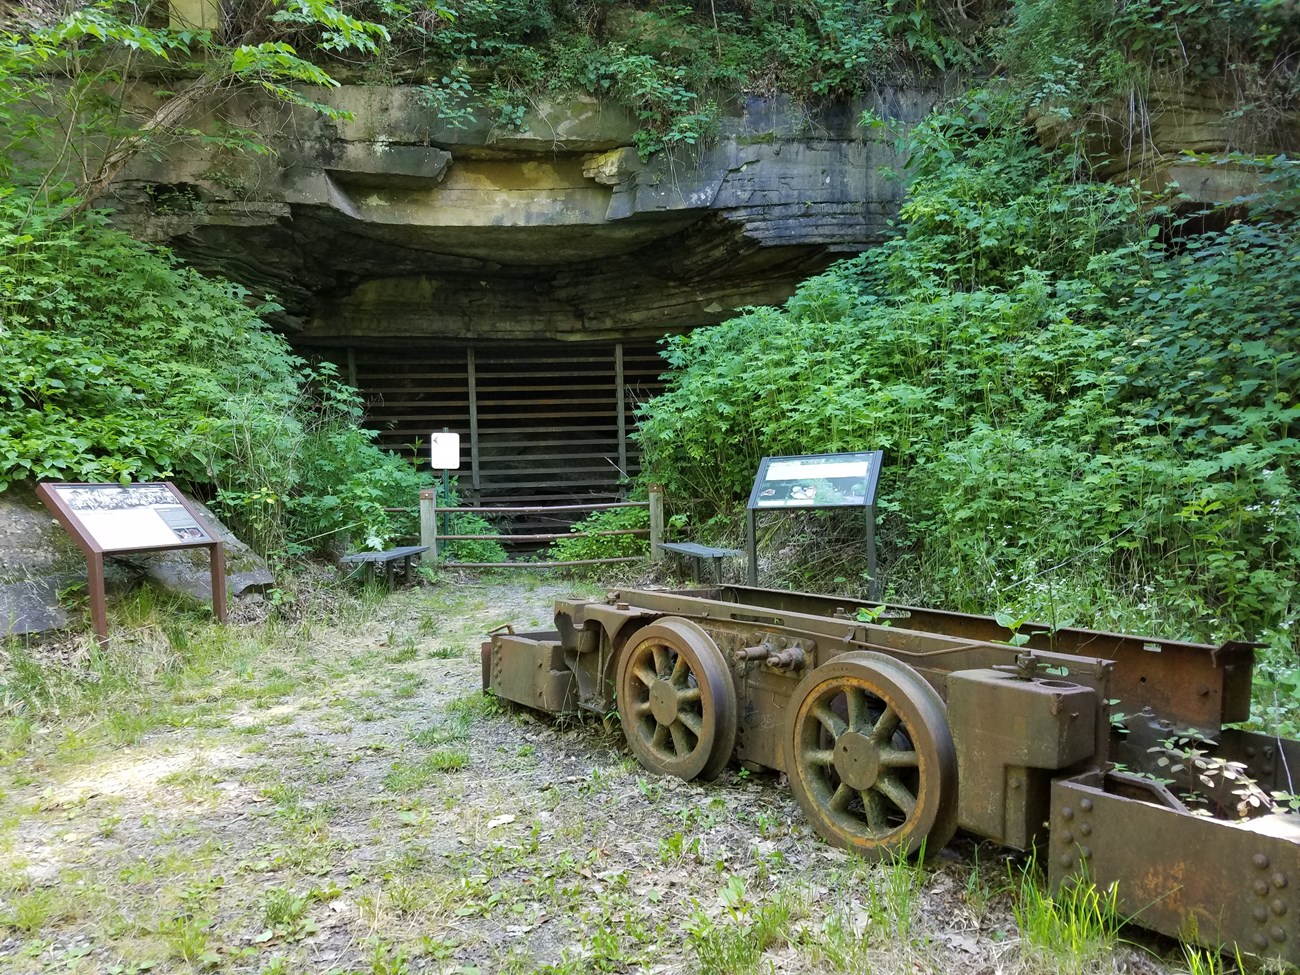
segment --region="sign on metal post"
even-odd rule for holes
[[[104,557],[115,553],[205,547],[209,549],[213,611],[220,621],[226,621],[226,587],[223,543],[206,524],[197,510],[171,482],[122,484],[111,483],[44,483],[37,486],[37,494],[81,548],[87,559],[89,591],[94,628],[101,645],[108,642],[104,580]]]
[[[448,431],[430,434],[431,467],[435,470],[457,470],[461,467],[460,446],[460,434]]]
[[[449,483],[449,470],[459,470],[461,465],[460,446],[460,435],[445,428],[442,432],[432,433],[430,437],[430,448],[431,468],[442,472],[442,496],[445,509],[452,506]],[[435,529],[433,542],[422,542],[430,545],[435,561],[437,557],[436,538],[436,518],[437,498],[435,490],[433,497],[433,525]],[[444,510],[443,519],[443,535],[451,535],[450,522],[450,512]]]
[[[867,571],[871,598],[877,598],[876,548],[875,543],[875,498],[884,452],[877,450],[864,452],[775,457],[764,457],[760,463],[747,506],[746,523],[749,585],[757,587],[756,511],[773,509],[809,509],[851,507],[864,507],[866,512]]]

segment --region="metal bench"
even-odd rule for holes
[[[413,557],[430,550],[430,546],[405,546],[382,551],[370,551],[347,554],[340,559],[340,565],[364,565],[364,579],[368,584],[375,578],[377,566],[383,566],[385,583],[389,589],[393,588],[397,564],[400,560],[402,566],[401,571],[403,584],[411,584],[411,561]]]
[[[721,569],[718,559],[741,556],[745,553],[737,549],[713,547],[691,542],[661,542],[659,548],[691,558],[692,582],[699,582],[700,568],[701,562],[707,560],[713,563],[716,582],[721,583]]]

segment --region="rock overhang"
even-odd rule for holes
[[[350,116],[333,121],[282,106],[274,157],[218,161],[194,152],[140,163],[117,188],[118,221],[138,234],[167,242],[197,266],[224,274],[285,305],[281,326],[308,342],[364,341],[367,335],[460,338],[565,337],[655,334],[719,321],[743,306],[783,301],[804,277],[885,237],[902,188],[881,174],[901,167],[892,145],[859,127],[849,105],[814,114],[780,100],[751,99],[732,107],[715,142],[689,155],[643,162],[632,148],[635,120],[590,98],[536,107],[519,132],[478,124],[462,130],[439,127],[411,87],[346,86],[327,96],[332,106]],[[891,93],[891,111],[907,122],[922,117],[936,92],[919,88]],[[269,110],[265,103],[245,102],[234,109],[249,117]]]

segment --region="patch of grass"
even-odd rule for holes
[[[1102,891],[1086,877],[1064,886],[1053,895],[1048,893],[1036,862],[1031,859],[1021,870],[1018,877],[1011,875],[1015,894],[1012,907],[1026,953],[1052,965],[1057,972],[1079,975],[1090,970],[1113,952],[1120,941],[1119,932],[1125,921],[1117,911],[1118,892],[1114,886]]]
[[[35,935],[49,925],[65,919],[69,914],[70,906],[55,888],[37,888],[13,895],[6,910],[0,914],[0,924],[24,935]]]
[[[400,675],[396,681],[393,696],[398,699],[410,699],[415,697],[420,689],[427,684],[427,680],[417,675],[404,673]]]
[[[463,748],[440,748],[413,762],[396,762],[385,778],[385,788],[394,792],[408,792],[421,788],[440,778],[446,773],[465,768],[469,763],[469,751]]]
[[[723,887],[720,898],[724,911],[718,918],[699,910],[687,923],[688,944],[696,959],[698,972],[702,975],[745,975],[758,971],[763,955],[769,949],[790,943],[795,907],[793,897],[782,895],[762,904],[754,905],[746,901],[743,882],[734,874]]]
[[[437,747],[460,743],[468,740],[469,735],[468,731],[469,727],[468,722],[454,720],[433,725],[415,734],[412,739],[413,743],[423,747]]]
[[[408,638],[399,644],[384,658],[389,663],[398,664],[411,662],[419,658],[419,649],[415,639]]]
[[[865,906],[870,924],[888,938],[905,941],[911,937],[924,882],[923,854],[914,859],[896,854],[881,863],[873,864],[868,868],[865,887]]]
[[[431,659],[458,659],[468,655],[464,649],[448,645],[440,645],[429,650],[427,656]]]
[[[499,698],[489,692],[478,691],[453,700],[448,706],[448,714],[456,716],[462,716],[470,720],[481,717],[489,717],[498,715],[503,712],[503,705]]]

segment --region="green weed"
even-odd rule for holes
[[[1118,894],[1114,885],[1103,891],[1085,877],[1064,885],[1054,895],[1047,892],[1036,864],[1032,859],[1016,876],[1015,869],[1008,863],[1008,871],[1014,887],[1013,910],[1027,953],[1053,965],[1058,972],[1080,975],[1092,970],[1099,960],[1109,956],[1120,942],[1119,932],[1125,922],[1117,910]]]

